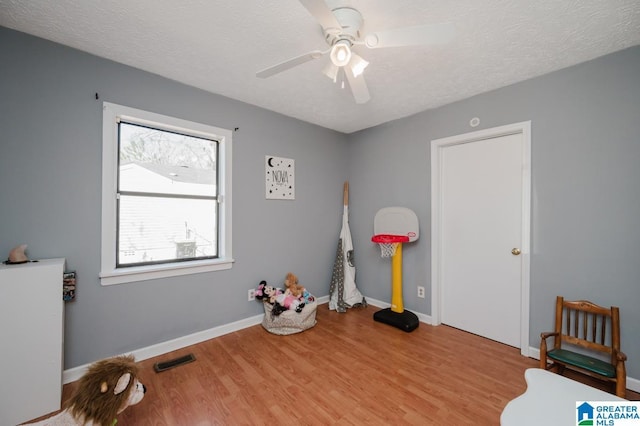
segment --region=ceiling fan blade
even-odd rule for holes
[[[425,45],[444,44],[450,42],[455,36],[455,29],[452,23],[442,23],[400,28],[368,34],[365,38],[365,45],[370,48],[380,48],[410,46]]]
[[[364,104],[370,100],[370,95],[366,83],[362,74],[356,77],[353,74],[353,72],[345,67],[345,73],[350,87],[356,103],[359,104]]]
[[[342,28],[340,24],[334,15],[331,10],[323,0],[299,0],[300,2],[309,12],[319,22],[323,29],[335,28],[340,29]]]
[[[267,68],[256,73],[256,77],[261,78],[267,78],[284,71],[307,62],[318,58],[322,56],[325,52],[319,50],[315,50],[293,58],[283,62]]]

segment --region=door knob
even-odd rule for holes
[[[511,251],[512,255],[516,256],[520,254],[521,254],[521,250],[518,248],[513,248]]]

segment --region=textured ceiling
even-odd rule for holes
[[[345,133],[349,133],[436,107],[640,44],[640,0],[328,0],[333,7],[336,3],[357,8],[364,17],[363,32],[430,23],[450,22],[455,26],[457,35],[453,42],[443,46],[394,48],[370,50],[361,45],[354,50],[371,63],[364,73],[372,99],[366,104],[356,105],[348,89],[343,90],[322,74],[327,56],[266,79],[256,79],[255,72],[311,50],[327,48],[319,24],[297,0],[223,0],[0,0],[0,25],[38,36],[206,90]]]

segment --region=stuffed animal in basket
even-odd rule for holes
[[[299,284],[298,277],[292,273],[290,271],[287,275],[284,283],[286,288],[295,296],[306,304],[310,303],[315,301],[315,297],[308,292],[305,287]]]
[[[284,284],[286,289],[288,289],[293,296],[300,298],[302,297],[305,290],[305,287],[299,284],[298,277],[289,271],[286,277]]]
[[[294,310],[299,313],[301,312],[305,305],[305,303],[299,298],[295,296],[288,289],[283,293],[278,295],[275,300],[274,308],[273,312],[276,312],[278,310],[282,311],[289,310]],[[282,309],[277,309],[278,305]]]
[[[65,409],[55,416],[30,425],[53,426],[114,426],[117,422],[116,416],[130,406],[139,403],[143,398],[146,391],[145,387],[137,378],[138,369],[132,356],[121,356],[99,361],[91,365],[85,374],[79,381],[77,388],[72,396],[65,404]]]
[[[256,299],[273,304],[276,302],[276,297],[281,294],[282,294],[282,290],[268,285],[266,281],[262,280],[259,285],[255,292]]]
[[[288,289],[283,292],[282,290],[268,285],[263,279],[256,290],[255,295],[256,299],[264,301],[274,305],[271,311],[272,316],[276,316],[287,310],[294,310],[297,312],[301,312],[305,305],[303,301],[295,296],[294,297]]]

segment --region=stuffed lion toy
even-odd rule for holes
[[[143,398],[147,388],[137,379],[138,369],[132,356],[120,356],[99,361],[91,365],[85,374],[79,381],[77,388],[70,399],[64,404],[64,410],[54,416],[31,425],[50,426],[114,426],[117,422],[116,416],[130,406],[139,403]]]

